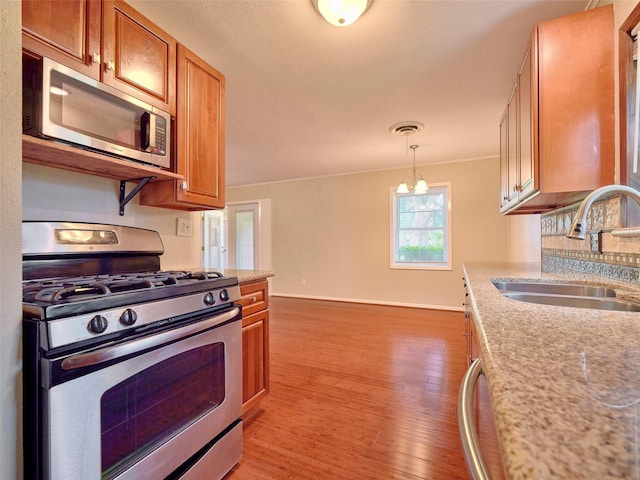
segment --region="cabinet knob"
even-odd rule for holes
[[[182,181],[180,184],[180,189],[185,190],[187,190],[188,186],[187,182],[186,181]]]
[[[257,297],[256,296],[252,296],[250,299],[251,303],[255,303],[257,301]]]
[[[106,69],[109,71],[115,71],[115,62],[112,60],[110,60],[106,62]]]
[[[92,63],[96,64],[100,64],[101,60],[100,53],[98,52],[93,52],[91,55],[91,59]]]

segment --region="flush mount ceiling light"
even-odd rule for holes
[[[373,0],[311,0],[317,11],[330,23],[336,26],[346,26],[355,22],[370,6]]]
[[[410,180],[411,184],[407,184],[408,177],[405,177],[399,185],[396,190],[397,193],[408,193],[412,190],[416,194],[424,194],[428,189],[428,185],[420,173],[416,174],[416,169],[415,152],[419,145],[413,145],[409,146],[407,138],[415,133],[423,130],[424,124],[420,122],[401,122],[390,127],[389,130],[392,134],[406,137],[405,138],[405,149],[407,160],[408,162],[408,153],[409,149],[413,150],[413,163],[412,176]]]

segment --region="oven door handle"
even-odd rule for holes
[[[69,370],[96,365],[145,350],[163,345],[201,332],[231,320],[240,313],[239,307],[234,307],[233,309],[215,316],[207,320],[185,326],[181,328],[167,331],[125,343],[90,352],[73,355],[63,360],[61,364],[62,369]]]

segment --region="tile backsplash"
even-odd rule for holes
[[[558,274],[564,277],[585,279],[593,281],[611,283],[627,288],[640,289],[640,237],[615,237],[609,232],[622,227],[623,207],[620,195],[593,203],[587,217],[587,232],[601,232],[599,250],[594,252],[588,236],[586,240],[568,239],[566,234],[580,204],[576,204],[541,215],[541,229],[542,267],[543,271]]]

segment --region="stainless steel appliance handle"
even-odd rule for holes
[[[195,334],[233,319],[241,310],[237,307],[226,312],[216,315],[209,319],[172,330],[167,331],[114,346],[94,351],[71,356],[63,360],[61,364],[62,369],[69,370],[95,365],[144,350],[162,345],[179,339],[183,337]]]
[[[142,150],[147,151],[150,145],[151,114],[149,112],[145,112],[141,115],[140,122],[140,141]]]
[[[482,457],[479,444],[476,426],[473,417],[473,398],[475,387],[479,377],[483,373],[481,359],[477,358],[472,363],[464,375],[459,392],[458,403],[458,421],[460,434],[465,458],[468,469],[473,480],[492,480]]]

